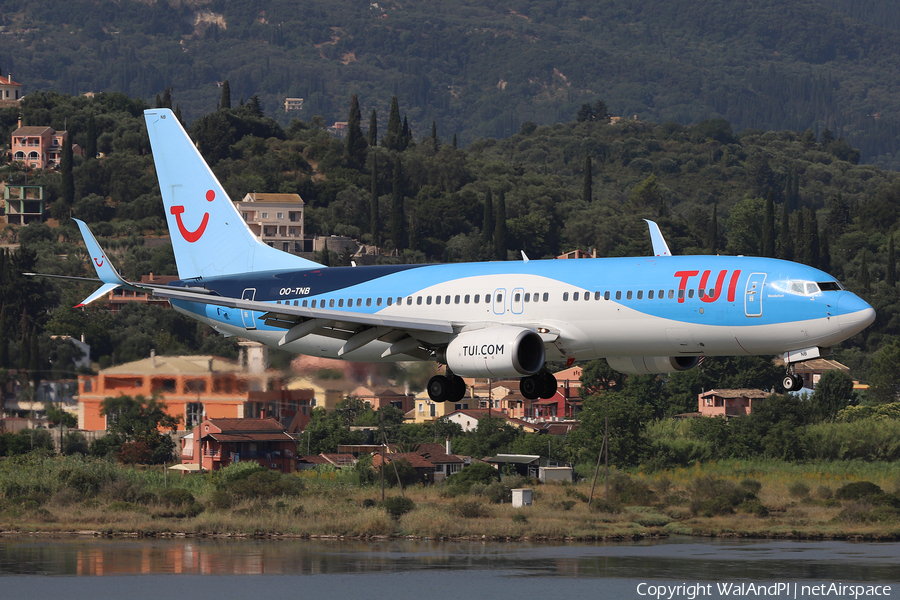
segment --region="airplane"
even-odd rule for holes
[[[118,287],[169,299],[174,309],[231,336],[237,336],[296,353],[354,361],[432,360],[447,368],[429,381],[426,392],[434,402],[458,402],[467,391],[462,377],[520,379],[520,393],[527,399],[550,398],[556,391],[556,379],[547,371],[547,361],[580,361],[604,358],[613,369],[626,374],[670,373],[695,368],[705,356],[782,355],[787,369],[781,384],[788,391],[803,387],[793,368],[797,363],[830,354],[830,348],[864,329],[875,320],[875,310],[825,272],[789,261],[741,256],[673,256],[657,224],[648,221],[654,256],[568,260],[529,260],[523,251],[521,261],[328,267],[266,245],[253,234],[171,109],[150,109],[144,114],[180,279],[164,286],[124,281],[83,222],[77,221],[102,286],[78,305],[86,305]]]

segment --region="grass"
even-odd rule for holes
[[[494,503],[499,494],[487,494],[485,486],[474,486],[471,494],[450,493],[446,485],[414,486],[404,491],[413,508],[404,514],[390,515],[381,504],[380,487],[361,485],[359,473],[311,472],[282,476],[255,474],[249,467],[205,475],[169,476],[167,492],[161,468],[133,469],[98,460],[33,456],[0,461],[0,528],[7,532],[66,532],[91,531],[111,535],[198,535],[389,537],[587,540],[676,535],[691,535],[811,538],[900,539],[900,516],[888,509],[867,504],[867,500],[837,500],[833,492],[847,483],[870,481],[888,493],[900,492],[900,463],[850,461],[797,464],[769,460],[700,462],[691,467],[649,472],[613,473],[610,502],[603,501],[604,481],[598,481],[592,508],[586,504],[591,482],[541,485],[535,482],[512,482],[513,486],[534,487],[534,505],[516,509],[508,503]],[[398,489],[388,489],[388,496],[400,496]]]

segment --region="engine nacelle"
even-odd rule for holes
[[[545,349],[543,341],[537,333],[531,330],[517,327],[500,326],[462,333],[452,340],[446,350],[445,358],[448,368],[456,375],[472,377],[519,377],[531,375],[540,371],[545,361]]]
[[[650,374],[669,373],[688,370],[697,366],[700,361],[700,356],[676,356],[672,357],[607,357],[606,359],[610,367],[619,372],[629,374]]]

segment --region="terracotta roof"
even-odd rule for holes
[[[159,374],[196,374],[209,372],[211,359],[213,372],[239,372],[244,370],[238,362],[208,355],[198,356],[156,356],[116,366],[101,370],[101,374],[107,375],[126,374],[138,374],[142,375]]]
[[[284,193],[250,193],[245,196],[245,199],[242,199],[241,202],[264,202],[273,203],[304,204],[304,202],[298,194]],[[246,200],[247,196],[252,196],[254,200]]]
[[[11,80],[10,78],[0,75],[0,85],[11,85],[22,86],[22,84],[16,82]]]
[[[434,463],[419,454],[412,452],[414,453],[392,453],[385,456],[385,462],[389,464],[391,462],[395,460],[405,460],[409,462],[413,468],[425,468],[434,469]],[[372,463],[373,467],[379,467],[382,463],[382,458],[380,454],[374,455]]]
[[[41,135],[48,131],[52,134],[57,132],[48,126],[23,126],[18,128],[13,132],[13,136],[36,136]]]
[[[547,423],[541,428],[544,430],[550,435],[566,435],[579,427],[579,423],[575,422],[571,422],[569,423]]]
[[[817,371],[840,370],[846,372],[850,372],[850,368],[836,361],[830,359],[818,358],[794,364],[794,371],[806,372]]]
[[[295,442],[294,438],[282,431],[283,432],[258,432],[236,433],[221,433],[211,432],[203,435],[202,439],[211,438],[219,442],[250,442],[273,441],[288,441]]]
[[[700,394],[700,398],[704,398],[710,396],[716,396],[724,398],[735,398],[744,397],[754,399],[766,398],[772,393],[756,389],[727,389],[715,390],[716,389]]]
[[[253,432],[282,432],[286,429],[279,423],[272,419],[253,419],[231,418],[212,418],[207,421],[223,431],[223,433],[240,432],[244,433]]]
[[[306,456],[301,456],[297,457],[297,461],[302,463],[315,464],[328,464],[327,460],[321,456],[317,455],[310,455]]]
[[[356,458],[351,454],[339,454],[335,453],[329,454],[323,453],[319,455],[328,462],[337,466],[348,466],[354,464]]]

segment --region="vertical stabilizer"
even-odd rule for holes
[[[151,109],[144,113],[179,275],[183,279],[218,276],[268,270],[320,268],[319,264],[268,246],[260,241],[248,227],[171,109]]]

